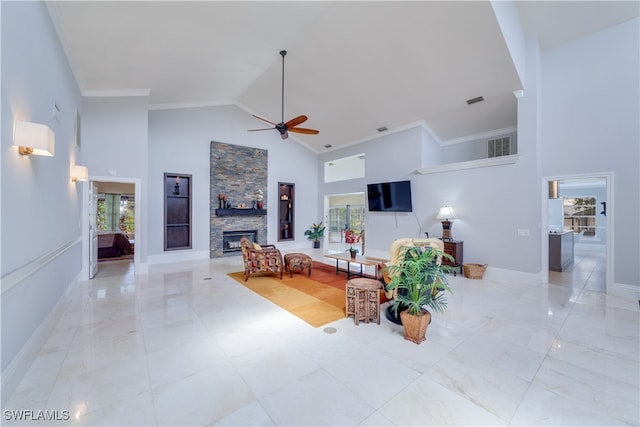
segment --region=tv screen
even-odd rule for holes
[[[410,181],[405,181],[391,182],[367,184],[368,207],[370,212],[412,212],[412,207],[411,188]]]

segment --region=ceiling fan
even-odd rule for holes
[[[307,120],[307,116],[303,115],[298,116],[284,123],[284,60],[287,50],[283,50],[279,52],[282,57],[282,92],[281,115],[281,123],[275,123],[256,115],[252,115],[255,117],[274,126],[274,127],[256,129],[252,129],[248,131],[259,131],[275,129],[279,132],[283,140],[288,138],[288,132],[291,132],[305,134],[318,134],[319,130],[296,127]]]

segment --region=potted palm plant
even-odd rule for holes
[[[316,224],[315,223],[308,229],[304,233],[305,236],[308,236],[308,239],[313,241],[314,248],[320,248],[320,239],[324,237],[324,233],[325,229],[322,222]]]
[[[388,290],[399,290],[391,306],[396,315],[399,309],[401,321],[405,332],[405,338],[417,344],[425,340],[426,331],[431,319],[431,311],[438,312],[445,312],[447,305],[445,292],[451,292],[445,272],[451,267],[441,265],[443,258],[453,261],[453,257],[439,250],[428,247],[424,249],[413,247],[403,247],[404,260],[399,264],[386,267],[387,273],[391,280],[386,285]]]

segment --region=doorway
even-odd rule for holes
[[[136,273],[140,273],[142,244],[140,221],[141,215],[140,203],[135,202],[141,200],[139,179],[104,177],[91,177],[84,191],[83,216],[83,249],[82,265],[83,277],[88,280],[96,276],[101,268],[105,268],[107,263],[98,261],[104,260],[110,263],[118,262]]]
[[[328,231],[325,235],[325,246],[329,252],[344,252],[351,246],[357,247],[361,254],[364,254],[364,243],[365,237],[364,233],[365,225],[365,195],[363,191],[357,193],[337,194],[325,196],[325,223]]]
[[[597,292],[608,293],[612,292],[611,238],[613,234],[611,216],[613,207],[612,186],[612,173],[594,174],[595,175],[561,176],[544,179],[545,210],[543,233],[543,272],[549,284],[585,289]]]

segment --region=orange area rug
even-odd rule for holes
[[[326,264],[314,262],[311,277],[308,277],[306,268],[303,273],[294,272],[292,279],[286,271],[281,281],[278,274],[252,274],[245,283],[244,278],[244,272],[229,273],[228,275],[243,285],[277,305],[293,314],[314,327],[319,327],[345,317],[345,285],[347,281],[345,273],[336,274],[335,268]],[[384,301],[384,293],[381,297]]]

